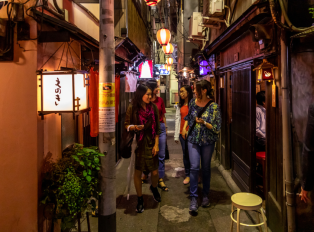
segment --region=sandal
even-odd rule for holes
[[[166,186],[162,178],[160,178],[158,182],[158,187],[162,189],[164,191],[169,191],[168,187]]]

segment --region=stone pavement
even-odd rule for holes
[[[143,191],[145,210],[142,214],[137,214],[135,210],[137,199],[136,193],[133,182],[131,186],[130,199],[126,199],[126,182],[127,170],[130,160],[122,160],[117,166],[117,173],[116,177],[117,189],[117,232],[138,232],[142,231],[147,232],[187,232],[192,231],[205,232],[221,232],[230,231],[231,196],[233,193],[226,183],[214,162],[212,162],[212,170],[210,196],[211,207],[207,208],[200,207],[197,216],[191,216],[189,213],[189,206],[190,202],[189,195],[189,185],[183,185],[184,173],[181,145],[174,142],[173,134],[174,128],[174,111],[167,110],[167,121],[169,133],[167,140],[170,155],[170,159],[166,161],[166,175],[165,182],[169,188],[169,192],[161,192],[162,202],[159,204],[155,202],[149,189],[150,183],[143,184]],[[91,226],[92,232],[98,232],[98,226],[97,218],[93,217],[91,220]],[[251,224],[251,221],[243,211],[240,216],[241,222]],[[259,231],[254,227],[241,227],[241,232]],[[202,186],[200,183],[199,188],[199,196],[200,194],[199,205],[201,202],[201,192]],[[88,231],[84,221],[82,224],[82,231]],[[234,231],[236,231],[236,225],[234,224]],[[150,176],[148,181],[150,182]]]

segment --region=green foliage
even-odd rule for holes
[[[75,219],[76,215],[86,210],[87,206],[91,206],[92,210],[95,210],[96,206],[95,200],[89,200],[93,197],[98,199],[101,194],[98,183],[98,176],[100,168],[100,157],[104,155],[98,151],[97,147],[84,148],[82,144],[74,144],[72,148],[70,148],[63,152],[63,158],[56,163],[52,163],[50,169],[46,172],[42,182],[43,196],[41,203],[46,204],[53,203],[56,207],[55,212],[56,210],[55,219],[62,219],[62,229],[70,228],[74,227]]]

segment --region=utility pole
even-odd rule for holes
[[[100,181],[100,185],[102,193],[99,203],[98,222],[98,232],[116,232],[116,174],[115,167],[116,161],[115,138],[115,64],[114,17],[114,0],[100,0],[99,45],[99,146],[100,152],[106,154],[101,160]]]

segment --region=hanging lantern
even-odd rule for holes
[[[158,30],[156,36],[158,41],[161,46],[165,46],[169,43],[171,38],[171,34],[169,30],[164,28]]]
[[[87,76],[86,72],[80,71],[56,71],[48,72],[39,70],[37,74],[39,79],[40,83],[39,87],[41,92],[40,97],[38,104],[39,114],[43,118],[45,114],[58,113],[73,113],[73,117],[80,113],[85,112],[90,110],[88,103],[88,93],[86,81],[87,80]]]
[[[268,59],[263,59],[263,61],[257,68],[253,69],[253,71],[257,70],[257,79],[259,82],[263,80],[270,81],[275,79],[273,69],[274,69],[278,68],[276,67],[271,63],[266,60]]]
[[[171,65],[167,64],[169,65],[166,65],[167,72],[168,70],[170,73],[171,69]]]
[[[167,46],[163,46],[162,48],[165,54],[168,55],[172,54],[174,49],[173,45],[170,43],[168,43]]]
[[[146,4],[149,6],[156,6],[157,4],[158,2],[159,4],[160,0],[145,0]]]
[[[168,59],[167,57],[167,63],[168,65],[172,65],[173,63],[173,58],[169,57]]]

